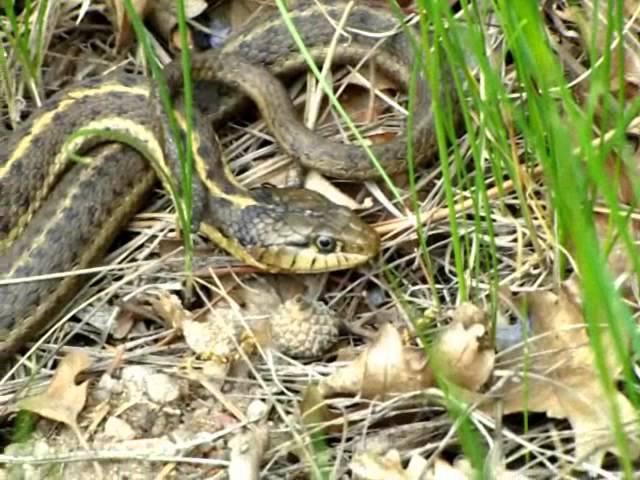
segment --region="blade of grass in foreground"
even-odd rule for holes
[[[473,265],[467,265],[471,249],[468,236],[460,233],[456,208],[457,200],[454,193],[455,189],[467,190],[470,185],[466,178],[468,174],[462,159],[463,155],[457,142],[458,130],[456,117],[460,114],[463,124],[469,126],[471,122],[470,110],[464,100],[467,96],[466,90],[473,85],[465,61],[472,56],[465,53],[455,19],[451,15],[448,2],[437,0],[422,0],[418,2],[420,19],[420,47],[418,54],[424,55],[423,75],[433,92],[443,91],[441,95],[434,95],[432,110],[439,149],[440,171],[442,175],[449,218],[450,234],[457,277],[457,298],[464,301],[469,300],[470,293],[467,276]],[[469,460],[478,478],[482,478],[485,467],[486,449],[472,421],[471,413],[457,398],[455,387],[450,385],[438,372],[434,372],[444,395],[444,403],[452,419],[464,454]],[[477,170],[475,184],[478,188],[473,197],[474,221],[480,235],[483,219],[490,224],[489,210],[482,170]],[[492,234],[488,240],[491,246],[489,252],[490,264],[495,266],[495,247]],[[481,151],[477,148],[470,150],[477,166],[481,161]],[[467,41],[474,33],[476,42],[480,40],[478,31],[468,30],[465,35]],[[444,85],[442,80],[450,68],[451,82]],[[452,170],[458,173],[455,178],[450,174]],[[451,156],[448,145],[452,145]],[[454,113],[457,108],[460,113]]]
[[[161,101],[164,112],[167,117],[171,136],[177,147],[181,169],[181,190],[180,195],[172,195],[185,248],[185,269],[188,274],[192,271],[193,242],[191,234],[192,212],[192,181],[193,177],[192,144],[193,123],[192,86],[190,72],[190,56],[188,47],[181,49],[183,73],[184,77],[184,101],[183,106],[187,124],[185,132],[186,145],[183,141],[163,73],[151,44],[149,34],[146,30],[141,19],[133,7],[131,0],[125,0],[124,4],[150,70]],[[181,45],[188,45],[185,5],[183,0],[178,0],[177,4],[178,18]]]
[[[4,102],[7,106],[7,109],[12,128],[15,129],[17,125],[18,117],[16,109],[15,100],[16,100],[15,87],[16,80],[14,72],[12,72],[8,59],[8,52],[3,43],[0,42],[0,90],[4,98]]]
[[[526,93],[524,108],[515,119],[522,132],[527,146],[542,163],[553,206],[560,222],[559,226],[568,239],[576,239],[573,243],[574,256],[581,278],[585,314],[599,378],[608,398],[612,428],[625,475],[630,479],[633,471],[628,445],[615,398],[615,385],[606,362],[607,354],[602,323],[607,323],[619,361],[625,367],[627,380],[631,381],[627,351],[622,337],[634,333],[627,328],[632,324],[630,314],[623,304],[607,270],[595,230],[591,194],[592,184],[602,182],[590,174],[594,165],[602,163],[602,150],[592,145],[594,120],[593,109],[587,104],[587,114],[574,102],[563,74],[561,66],[549,47],[540,13],[536,4],[525,2],[515,4],[501,0],[496,3],[496,11],[512,53],[518,76]],[[599,96],[608,86],[602,83],[604,76],[593,75],[590,95]],[[575,154],[573,141],[577,141],[580,148],[580,155]],[[631,394],[630,399],[638,406],[637,395]]]
[[[609,206],[614,213],[619,211],[614,187],[604,185],[610,178],[603,169],[604,155],[612,148],[622,148],[620,144],[613,146],[610,141],[595,149],[593,139],[594,111],[586,115],[571,96],[558,59],[550,51],[538,6],[532,3],[526,5],[500,1],[494,3],[495,13],[506,36],[506,50],[512,54],[517,73],[526,94],[525,101],[513,103],[483,49],[485,44],[481,39],[462,44],[454,37],[455,21],[449,13],[447,2],[433,1],[420,2],[422,10],[430,13],[422,32],[435,31],[447,54],[447,59],[455,64],[464,65],[464,50],[472,50],[484,80],[482,91],[476,92],[473,80],[467,83],[466,97],[472,104],[472,110],[480,113],[481,125],[470,125],[466,114],[465,120],[475,168],[476,188],[480,198],[474,214],[478,226],[481,214],[488,215],[488,204],[483,189],[485,172],[474,135],[490,149],[491,167],[497,182],[508,176],[514,181],[527,227],[533,229],[524,193],[520,189],[518,160],[512,152],[513,138],[504,134],[510,130],[504,124],[502,108],[511,113],[528,150],[543,163],[560,228],[566,238],[581,239],[575,253],[584,288],[585,310],[600,378],[608,395],[617,447],[621,448],[623,467],[626,473],[630,472],[630,459],[625,444],[625,437],[614,397],[615,389],[605,362],[606,353],[601,323],[608,322],[618,360],[625,366],[627,383],[633,383],[624,338],[637,338],[632,318],[615,290],[599,247],[593,224],[590,195],[594,183],[600,191],[607,191]],[[625,222],[630,216],[617,215],[614,220],[632,256],[636,273],[638,260]],[[471,25],[485,25],[491,23],[476,17],[481,14],[474,4],[463,3]],[[465,248],[461,244],[457,249],[453,238],[459,280],[466,271],[462,257]],[[629,114],[617,116],[619,131],[624,132],[630,118]],[[584,160],[576,153],[573,132],[583,133],[578,139]],[[453,237],[455,226],[452,196],[447,195],[451,216]],[[599,100],[606,86],[594,84],[593,91]],[[440,148],[443,172],[449,167],[448,158]],[[621,28],[622,22],[616,22],[612,14],[608,22],[609,28]],[[441,119],[435,118],[443,138],[447,131]],[[427,68],[437,68],[438,57],[430,57],[436,62]],[[638,405],[636,394],[629,392],[633,402]],[[542,246],[533,244],[539,254],[543,254]],[[437,72],[431,72],[432,81],[438,80]],[[487,274],[476,267],[476,275]],[[445,184],[452,184],[452,178],[446,177]],[[463,449],[469,442],[462,436]],[[609,71],[603,61],[603,70]],[[631,108],[637,113],[637,104]],[[484,140],[490,134],[491,142]],[[602,79],[608,81],[608,73]],[[532,243],[536,234],[532,231]],[[622,133],[617,140],[623,141]]]

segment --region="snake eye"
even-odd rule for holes
[[[315,244],[318,250],[322,253],[333,253],[336,249],[336,241],[332,236],[321,235],[315,238]]]

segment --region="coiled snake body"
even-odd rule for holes
[[[16,133],[0,144],[0,358],[11,354],[40,331],[75,293],[83,280],[77,275],[23,282],[19,279],[85,268],[99,260],[122,227],[141,206],[158,176],[167,189],[176,188],[175,144],[158,133],[148,84],[144,78],[122,77],[90,81],[57,94]],[[255,20],[231,37],[220,51],[193,55],[193,78],[214,81],[224,92],[207,121],[196,119],[197,128],[192,137],[194,148],[194,209],[199,231],[243,261],[269,271],[314,272],[348,268],[370,260],[380,250],[377,234],[355,214],[308,190],[261,188],[248,191],[239,185],[223,165],[210,125],[220,125],[241,103],[243,93],[255,102],[281,147],[299,162],[334,177],[360,179],[375,177],[378,173],[361,147],[326,141],[304,127],[297,119],[284,88],[269,72],[283,80],[306,70],[306,65],[279,14]],[[332,64],[357,63],[368,57],[385,75],[407,89],[415,56],[409,38],[389,11],[358,4],[352,7],[343,31],[339,35]],[[323,61],[347,3],[340,1],[311,2],[304,0],[292,6],[291,17],[316,63]],[[431,111],[431,93],[422,77],[418,79],[414,107],[414,152],[417,160],[428,158],[436,148]],[[385,144],[372,147],[374,152],[389,174],[405,169],[406,133]],[[109,142],[95,136],[78,134],[96,129],[125,134],[136,141]],[[165,70],[173,91],[179,86],[178,63],[173,63]],[[71,165],[70,151],[93,157],[89,164]]]

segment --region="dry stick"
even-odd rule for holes
[[[331,67],[332,61],[340,34],[344,32],[344,26],[354,2],[347,3],[347,5],[334,34],[331,40],[328,51],[321,72],[322,76],[328,79],[331,72]],[[321,101],[324,95],[323,94],[322,86],[318,85],[312,95],[308,103],[307,120],[306,125],[309,129],[314,127],[318,117]]]
[[[416,225],[414,215],[409,215],[404,218],[385,221],[377,223],[374,227],[378,233],[382,235],[395,233],[403,229],[410,228]],[[421,216],[423,226],[428,223],[440,221],[448,218],[449,212],[448,208],[440,208],[425,212]],[[502,185],[501,189],[496,186],[486,191],[488,199],[495,199],[501,191],[512,191],[515,187],[514,180],[510,179]],[[596,147],[610,140],[616,135],[616,131],[612,129],[601,136],[592,140],[592,146]],[[455,211],[459,214],[469,210],[473,205],[473,199],[468,199],[459,202],[455,207]],[[530,172],[528,180],[538,178],[543,172],[543,167],[539,164]],[[573,155],[578,155],[581,149],[578,147],[573,150]],[[415,239],[417,235],[413,234],[405,239]]]
[[[374,227],[380,235],[393,233],[404,228],[410,228],[416,224],[410,220],[415,218],[414,214],[401,219],[394,219],[377,223]],[[448,208],[444,207],[422,213],[421,217],[423,225],[429,222],[441,221],[448,218],[449,212]],[[502,185],[502,189],[497,186],[487,190],[487,198],[492,199],[497,198],[500,191],[506,191],[511,190],[515,187],[514,180],[509,180]],[[469,199],[459,202],[455,207],[456,213],[462,213],[472,208],[473,204],[473,199]],[[537,166],[530,174],[531,177],[538,177],[543,171],[542,166]],[[407,239],[414,239],[414,234]]]
[[[131,450],[115,451],[101,450],[99,451],[84,451],[74,452],[53,456],[48,456],[44,457],[40,456],[17,456],[0,454],[0,463],[14,465],[42,465],[90,461],[139,460],[149,462],[175,462],[207,465],[226,468],[229,461],[223,460],[195,457],[182,457],[174,455],[169,455],[157,454],[152,450],[141,450],[137,451]]]

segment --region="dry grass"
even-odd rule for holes
[[[250,404],[271,407],[271,446],[264,455],[263,473],[270,478],[303,478],[309,464],[290,455],[304,443],[309,453],[309,432],[299,418],[300,400],[310,382],[327,376],[345,362],[331,356],[311,362],[298,362],[278,355],[255,358],[228,376],[223,389],[207,375],[207,360],[190,360],[192,353],[185,341],[153,311],[148,299],[158,292],[182,293],[184,283],[183,258],[170,199],[158,190],[145,210],[137,215],[101,267],[92,268],[84,289],[50,329],[0,382],[0,413],[15,404],[16,395],[41,391],[49,381],[61,355],[80,346],[95,360],[89,375],[94,389],[102,373],[117,373],[122,366],[146,366],[175,378],[185,392],[177,406],[152,408],[141,421],[129,418],[125,407],[120,416],[136,428],[148,423],[165,425],[135,432],[141,438],[161,436],[179,427],[212,434],[193,441],[181,440],[179,454],[98,451],[78,452],[76,460],[118,459],[151,462],[141,478],[218,478],[218,467],[226,465],[227,441],[242,429]],[[368,343],[382,323],[390,322],[412,333],[417,320],[428,338],[445,324],[445,310],[462,302],[459,274],[456,270],[450,216],[440,164],[421,167],[415,180],[419,188],[421,226],[410,209],[399,208],[389,191],[380,184],[339,185],[358,202],[374,198],[374,204],[362,213],[383,236],[383,256],[372,267],[303,279],[350,327],[342,331],[341,347],[358,346]],[[463,279],[474,303],[490,311],[496,286],[519,292],[555,287],[559,282],[558,255],[562,252],[540,167],[514,164],[520,184],[493,170],[487,148],[482,171],[471,171],[472,140],[464,133],[457,141],[462,163],[450,158],[449,171],[454,181],[455,216],[464,248]],[[382,401],[345,397],[328,401],[337,417],[323,425],[324,433],[331,432],[329,462],[337,478],[345,474],[351,457],[364,449],[382,452],[395,447],[405,459],[417,454],[431,461],[439,454],[452,461],[461,451],[457,436],[458,422],[448,414],[442,392],[435,388]],[[3,107],[7,126],[38,106],[31,89],[44,98],[73,81],[127,65],[135,68],[136,59],[112,54],[112,30],[90,13],[107,8],[100,0],[93,0],[80,26],[75,23],[83,1],[52,14],[46,29],[49,34],[41,84],[25,80],[18,62],[11,60]],[[525,429],[522,416],[499,422],[476,410],[469,415],[479,438],[490,448],[489,465],[494,468],[503,465],[531,478],[575,478],[570,470],[581,462],[573,454],[573,437],[567,423],[533,415]],[[227,160],[247,187],[267,182],[282,185],[300,175],[279,151],[262,120],[246,126],[241,120],[219,132]],[[282,278],[252,272],[199,238],[195,244],[196,304],[203,305],[220,301],[220,289],[242,289],[255,274],[278,284]],[[565,21],[552,13],[547,20],[559,43],[557,53],[577,83],[584,72],[583,52]],[[498,27],[488,29],[487,50],[513,98],[520,93],[513,69],[505,62],[503,35]],[[42,421],[33,436],[47,439],[53,448],[77,449],[62,427]],[[328,109],[320,109],[318,132],[329,138],[343,138],[345,129]],[[363,125],[363,134],[398,131],[403,115],[393,114]],[[473,189],[478,175],[485,186],[490,207],[490,218],[474,212]],[[597,478],[617,478],[619,466],[612,459],[602,467],[581,465]],[[310,90],[301,78],[290,90],[297,105],[306,104]],[[113,340],[107,334],[133,318],[136,324],[123,339]],[[515,133],[511,135],[513,159],[526,158],[524,147]],[[428,255],[418,254],[418,228],[425,236]],[[91,396],[85,411],[96,415],[101,402]],[[133,461],[108,471],[135,474]],[[396,178],[403,200],[408,200],[407,179]],[[79,420],[85,432],[93,420],[90,413]],[[1,459],[34,462],[36,457],[6,456]],[[483,121],[482,112],[473,112],[473,123],[479,128]],[[3,441],[6,445],[13,423],[6,421]],[[483,146],[499,142],[488,131]],[[55,449],[44,455],[54,465]],[[318,459],[328,452],[321,450],[310,453]],[[637,295],[628,304],[638,307]],[[213,424],[203,426],[204,416]],[[339,74],[334,88],[340,90]]]

